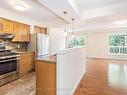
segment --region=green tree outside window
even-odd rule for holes
[[[121,35],[117,34],[119,35],[109,35],[109,53],[114,54],[127,54],[127,35]]]
[[[85,44],[85,42],[84,37],[79,37],[71,39],[69,43],[69,47],[80,46],[86,45]]]

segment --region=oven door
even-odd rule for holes
[[[7,77],[11,75],[16,74],[19,72],[19,68],[18,64],[19,58],[12,58],[10,59],[0,60],[0,79],[3,78]]]

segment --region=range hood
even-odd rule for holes
[[[10,41],[14,39],[12,38],[16,37],[12,34],[8,33],[0,33],[0,39],[4,41]]]
[[[1,39],[4,38],[14,38],[14,35],[9,33],[0,33],[0,37]]]

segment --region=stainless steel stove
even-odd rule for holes
[[[19,77],[19,54],[17,53],[12,52],[9,50],[0,50],[0,86],[12,81],[18,79]]]
[[[6,50],[2,51],[0,51],[0,60],[12,58],[19,57],[19,54],[14,52],[12,52],[9,50],[4,51]]]
[[[2,35],[0,32],[0,40],[3,42],[0,42],[0,86],[12,81],[18,79],[19,77],[19,54],[17,53],[15,53],[10,50],[6,50],[5,47],[5,46],[10,44],[12,39],[14,38],[14,35],[6,33],[2,33]]]

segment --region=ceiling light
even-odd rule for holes
[[[18,10],[19,11],[25,11],[26,7],[25,9],[25,6],[21,5],[14,5],[14,9]]]
[[[64,32],[64,36],[67,37],[68,35],[68,33],[66,32]]]
[[[73,26],[73,23],[75,19],[72,18],[71,21],[72,19],[72,38],[76,38],[75,37]]]
[[[68,36],[66,27],[66,23],[67,25],[66,21],[65,21],[66,20],[66,16],[67,12],[65,11],[63,11],[64,16],[65,14],[65,20],[64,21],[65,23],[65,27],[64,36],[67,37]]]
[[[73,40],[75,37],[75,35],[73,33],[71,37],[72,37]]]
[[[113,23],[121,25],[123,24],[126,24],[127,22],[127,20],[122,20],[120,21],[116,21]]]

